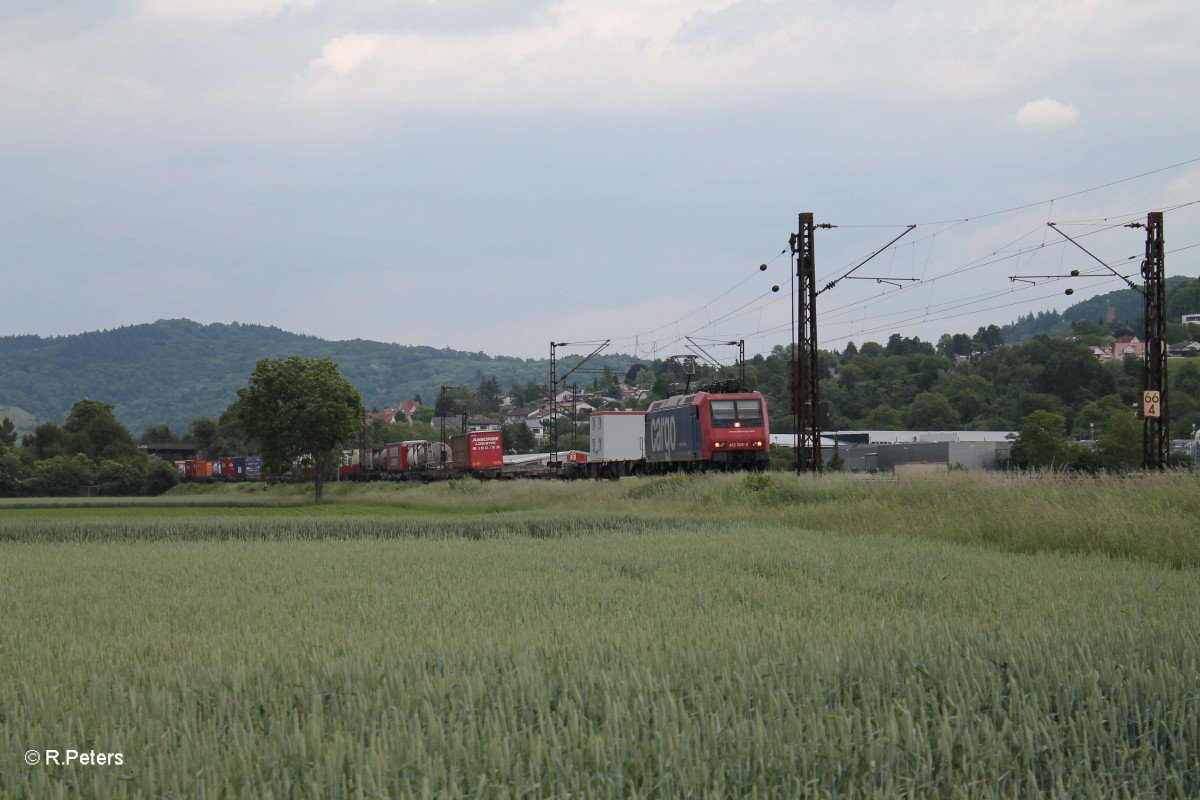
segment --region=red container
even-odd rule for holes
[[[384,446],[380,458],[381,470],[391,473],[405,472],[409,470],[408,457],[408,447],[403,443],[391,443]]]
[[[197,459],[185,461],[185,471],[186,477],[190,479],[211,478],[213,473],[211,461]]]
[[[453,466],[455,470],[495,469],[503,466],[503,454],[502,435],[500,431],[477,431],[450,437],[450,443]]]

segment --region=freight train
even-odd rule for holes
[[[204,459],[191,459],[172,462],[181,480],[190,481],[219,480],[234,481],[259,480],[262,476],[262,459],[253,455],[248,457],[233,457],[210,460]]]
[[[351,451],[346,454],[339,472],[342,479],[369,480],[429,480],[466,473],[484,477],[498,477],[503,463],[502,433],[498,431],[476,431],[450,436],[448,443],[413,440],[386,444],[379,448]]]
[[[504,455],[501,431],[477,431],[450,436],[448,444],[419,440],[390,443],[382,447],[348,452],[339,471],[341,480],[432,480],[467,475],[483,478],[526,477],[597,478],[718,470],[764,470],[770,461],[769,426],[766,403],[759,392],[716,392],[696,391],[653,402],[646,411],[599,411],[590,416],[590,451],[520,456]],[[184,480],[244,480],[259,477],[237,472],[237,459],[222,459],[205,471],[204,462],[182,462],[194,465],[180,468]]]

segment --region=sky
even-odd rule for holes
[[[1200,16],[1190,0],[8,0],[0,8],[0,335],[61,335],[171,319],[262,324],[333,340],[362,339],[526,357],[590,350],[595,342],[648,359],[704,350],[726,364],[739,338],[750,355],[790,341],[794,299],[790,239],[802,211],[831,226],[815,233],[818,296],[818,344],[830,350],[899,333],[928,340],[1052,309],[1138,281],[1145,231],[1122,226],[1163,210],[1168,275],[1200,276]]]

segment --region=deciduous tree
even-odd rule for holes
[[[522,454],[533,452],[537,442],[535,436],[524,420],[502,426],[504,447],[505,452]]]
[[[1132,410],[1124,409],[1108,415],[1097,438],[1096,446],[1104,458],[1105,466],[1112,469],[1127,469],[1139,466],[1142,458],[1143,434],[1141,424]]]
[[[276,474],[288,471],[301,459],[312,459],[316,502],[322,501],[325,474],[336,462],[336,453],[342,446],[355,440],[359,432],[362,395],[338,372],[337,366],[329,359],[307,359],[297,355],[284,359],[263,359],[258,362],[247,387],[238,390],[238,410],[246,430],[260,445],[265,466]]]
[[[917,395],[905,411],[905,421],[909,429],[916,430],[954,430],[960,423],[959,417],[945,396],[930,392],[925,392]]]
[[[0,422],[0,451],[13,448],[17,440],[17,434],[15,425],[9,417],[4,417]]]
[[[218,438],[217,424],[210,417],[199,417],[192,422],[187,438],[196,445],[199,450],[206,451],[212,449]]]
[[[1072,455],[1065,435],[1066,421],[1063,416],[1045,411],[1035,411],[1024,418],[1021,425],[1019,435],[1012,449],[1012,457],[1018,466],[1036,469],[1055,468],[1063,468],[1069,465]]]
[[[36,496],[68,496],[77,495],[82,487],[92,483],[94,479],[94,465],[90,458],[82,454],[72,456],[60,455],[37,462],[33,467],[25,485],[26,493]]]
[[[10,450],[0,449],[0,497],[14,497],[18,495],[25,470],[20,460],[15,453]]]
[[[165,443],[174,443],[179,441],[178,437],[171,431],[168,425],[164,424],[159,424],[147,428],[139,438],[138,444]]]
[[[113,412],[113,407],[95,400],[85,399],[74,404],[63,426],[63,430],[75,436],[79,452],[85,453],[93,458],[126,458],[138,454],[137,446],[129,432],[117,420]]]

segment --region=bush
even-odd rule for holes
[[[101,462],[95,473],[95,481],[100,487],[101,494],[107,496],[135,496],[142,492],[144,484],[144,478],[142,470],[137,464],[121,460],[106,460]]]
[[[0,497],[14,497],[20,495],[21,481],[24,474],[24,468],[20,460],[15,453],[5,450],[0,450]]]
[[[30,477],[24,481],[24,494],[36,496],[76,496],[82,487],[94,483],[94,465],[86,455],[79,454],[74,456],[61,455],[38,462],[34,465]]]
[[[774,485],[772,477],[768,475],[759,475],[751,474],[744,477],[742,481],[742,486],[745,491],[753,495],[771,491]]]
[[[149,458],[146,464],[143,477],[143,490],[146,495],[157,496],[179,484],[179,476],[177,470],[169,463],[157,458]]]

